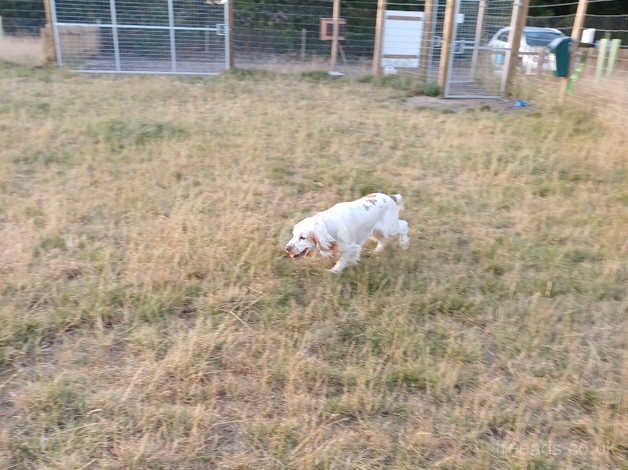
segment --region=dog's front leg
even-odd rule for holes
[[[338,274],[348,266],[356,263],[359,261],[361,250],[361,246],[357,244],[346,247],[341,253],[340,257],[336,264],[329,271],[335,274]]]
[[[342,257],[341,257],[337,262],[329,271],[332,273],[337,274],[339,273],[347,267],[348,263],[346,259]]]

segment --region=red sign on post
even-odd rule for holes
[[[333,40],[333,18],[320,18],[320,40],[326,41]],[[338,20],[339,32],[338,40],[344,40],[346,21],[343,17]]]

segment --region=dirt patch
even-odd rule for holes
[[[524,106],[517,106],[517,101],[513,100],[489,99],[447,99],[425,96],[417,96],[408,98],[407,105],[413,108],[420,109],[429,109],[446,112],[460,112],[470,110],[480,110],[504,112],[529,112],[535,108],[529,103]]]

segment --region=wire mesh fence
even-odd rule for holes
[[[553,75],[553,56],[546,47],[539,50],[543,57],[533,57],[534,67],[520,67],[517,79],[517,91],[539,102],[555,103],[557,99],[585,106],[587,110],[614,117],[623,115],[628,104],[628,65],[627,22],[628,14],[605,14],[589,13],[584,16],[583,28],[594,28],[595,32],[592,45],[573,49],[570,77],[563,79],[563,83]],[[573,11],[568,13],[539,16],[528,16],[526,24],[530,27],[554,29],[567,36],[571,35],[576,15]],[[615,8],[621,4],[621,0],[591,0],[589,6],[601,5]],[[576,2],[566,2],[553,12],[559,12],[574,6]],[[539,9],[533,5],[529,11],[534,14]]]
[[[582,69],[578,79],[580,88],[589,88],[589,92],[613,82],[619,87],[624,86],[628,77],[628,14],[610,15],[589,13],[584,16],[583,28],[591,28],[595,29],[593,48],[582,49],[574,59],[576,63],[582,60]],[[531,16],[527,17],[527,25],[542,28],[556,29],[567,35],[571,35],[576,14],[553,15],[537,17]],[[551,76],[551,67],[546,67],[535,70],[527,70],[527,75],[546,75]],[[552,55],[545,48],[545,60],[549,61]],[[611,46],[614,41],[618,49],[615,53],[611,53]],[[604,43],[603,47],[599,46]]]
[[[30,0],[0,0],[0,60],[31,65],[41,64],[43,60],[42,29],[46,22],[43,2],[34,3]]]
[[[324,20],[332,18],[332,2],[328,0],[313,0],[305,3],[291,1],[283,2],[254,2],[235,6],[234,43],[238,67],[254,67],[280,69],[301,69],[324,68],[330,60],[332,42],[330,35],[323,37],[321,33],[321,24]],[[373,54],[375,31],[375,16],[373,8],[376,2],[365,0],[361,1],[340,1],[340,18],[342,22],[338,52],[338,61],[339,69],[348,73],[363,73],[367,71]]]
[[[43,1],[34,3],[30,0],[12,0],[8,1],[0,2],[0,36],[6,35],[14,37],[39,37],[41,28],[46,24],[46,20]]]
[[[297,70],[326,69],[331,61],[332,47],[332,36],[331,31],[333,12],[333,2],[329,0],[313,0],[306,3],[290,1],[258,2],[235,5],[234,44],[238,67],[248,67]],[[340,1],[339,20],[340,24],[337,69],[346,74],[362,74],[370,71],[375,46],[377,5],[377,0]],[[423,11],[423,2],[408,0],[401,2],[388,2],[388,10],[406,13]],[[420,37],[412,37],[408,48],[412,50],[420,48]],[[330,29],[326,35],[325,27]]]
[[[226,69],[233,53],[235,67],[298,71],[329,71],[331,66],[334,1],[330,0],[313,0],[306,2],[291,0],[234,1],[233,17],[228,16],[228,6],[225,0],[49,0],[55,25],[57,49],[52,55],[70,69],[92,72],[214,74]],[[514,0],[457,0],[446,92],[448,96],[501,96],[504,61],[508,48],[508,32]],[[429,82],[437,80],[441,66],[446,0],[431,0],[431,12],[425,0],[392,0],[387,2],[383,23],[380,64],[385,73],[409,73]],[[336,70],[352,76],[372,73],[377,33],[378,0],[339,0],[339,35]],[[1,33],[6,37],[37,37],[41,34],[52,36],[53,32],[46,25],[44,2],[31,0],[5,0],[0,3]],[[612,74],[625,77],[628,70],[628,14],[618,15],[590,13],[585,16],[584,28],[596,28],[596,42],[605,37],[622,41]],[[529,28],[555,29],[566,35],[570,34],[574,21],[576,0],[550,5],[531,5],[523,35],[525,40]],[[544,44],[530,45],[524,40],[520,50],[519,67],[522,77],[550,75],[552,59]],[[585,76],[596,67],[598,53],[596,48],[588,53]],[[591,5],[613,5],[624,0],[590,0]],[[229,34],[233,35],[233,46],[229,47]]]
[[[584,28],[594,28],[596,31],[595,38],[598,40],[607,37],[620,39],[625,46],[628,47],[628,14],[616,15],[609,15],[587,14],[585,17]],[[528,24],[532,26],[558,28],[567,35],[571,34],[574,21],[576,14],[561,15],[537,17],[528,17]]]
[[[191,73],[200,74],[221,72],[225,67],[225,6],[181,0],[152,0],[140,2],[136,0],[93,0],[86,4],[81,0],[51,0],[53,28],[55,37],[57,61],[75,70],[87,72],[152,73]]]
[[[507,49],[507,42],[501,46],[494,44],[493,38],[496,33],[503,30],[508,35],[506,28],[509,24],[512,11],[512,2],[505,0],[486,0],[482,1],[460,0],[457,7],[453,44],[450,57],[451,63],[445,93],[449,97],[500,97],[505,54]]]

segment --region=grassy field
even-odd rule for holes
[[[0,468],[288,468],[292,469],[423,468],[626,468],[628,464],[628,369],[626,360],[628,299],[627,134],[609,118],[571,107],[502,113],[485,110],[456,113],[410,109],[399,91],[366,83],[244,73],[210,79],[90,77],[3,65],[0,74]],[[375,191],[401,192],[412,239],[408,252],[391,249],[381,258],[366,254],[360,265],[334,277],[328,259],[289,260],[282,251],[293,223],[316,210]]]

